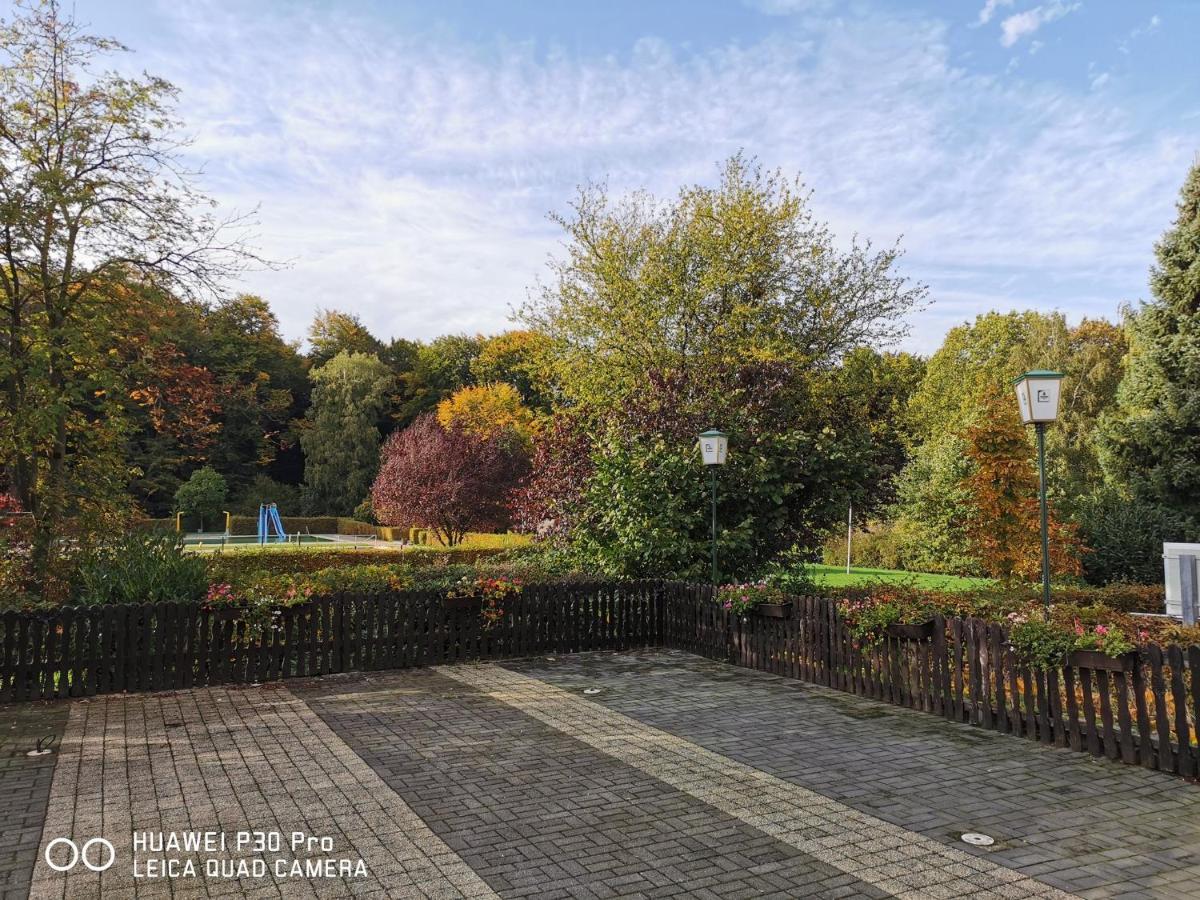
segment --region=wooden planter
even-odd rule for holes
[[[1068,657],[1068,665],[1085,669],[1129,672],[1136,668],[1139,656],[1137,650],[1130,651],[1117,657],[1110,656],[1100,651],[1092,650],[1077,650],[1071,652]]]
[[[913,624],[905,623],[898,623],[887,626],[887,636],[904,640],[923,641],[931,639],[934,632],[934,620]]]
[[[791,618],[793,609],[793,604],[789,601],[782,603],[764,603],[753,607],[752,612],[764,618],[787,619]]]

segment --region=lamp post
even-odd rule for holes
[[[1038,449],[1040,515],[1042,551],[1042,589],[1045,614],[1049,618],[1050,596],[1050,576],[1048,522],[1045,467],[1045,425],[1056,421],[1063,373],[1046,370],[1033,370],[1018,376],[1014,381],[1020,413],[1023,424],[1033,424],[1036,430]]]
[[[711,429],[699,435],[699,445],[703,463],[709,470],[711,490],[711,527],[712,557],[712,584],[718,585],[717,554],[717,505],[716,482],[716,467],[725,464],[727,454],[728,436],[719,430]]]

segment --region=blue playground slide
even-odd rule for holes
[[[283,542],[287,539],[276,504],[261,504],[258,519],[258,543],[263,544],[269,542],[273,539]],[[270,534],[273,529],[276,535]]]

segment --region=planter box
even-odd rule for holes
[[[1068,664],[1075,667],[1097,670],[1119,671],[1130,672],[1137,666],[1139,656],[1137,649],[1115,657],[1109,656],[1101,651],[1089,650],[1077,650],[1070,653],[1068,657]]]
[[[783,603],[766,603],[755,606],[751,611],[761,617],[767,618],[786,619],[791,618],[793,607],[791,601]]]
[[[904,640],[921,641],[932,639],[934,630],[934,620],[929,620],[925,622],[912,624],[898,623],[887,626],[887,636]]]

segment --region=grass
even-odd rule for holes
[[[882,569],[854,568],[847,574],[845,567],[815,564],[808,567],[816,583],[830,587],[848,587],[882,582],[935,590],[952,590],[973,588],[991,584],[991,579],[929,573],[921,573]]]

